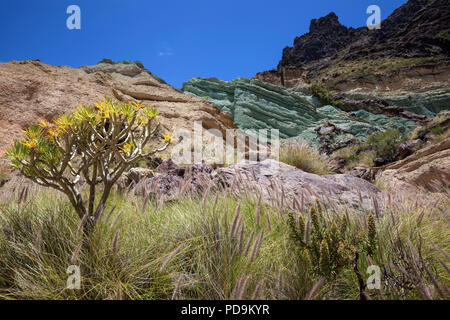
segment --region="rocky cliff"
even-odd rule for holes
[[[203,98],[211,102],[232,116],[236,126],[241,129],[268,129],[275,128],[279,130],[281,138],[301,137],[313,144],[321,144],[322,136],[332,131],[339,134],[335,143],[344,145],[353,139],[364,140],[372,133],[384,130],[389,127],[395,127],[405,133],[415,126],[414,121],[401,117],[391,117],[381,114],[376,114],[363,110],[357,110],[353,112],[345,112],[332,106],[321,103],[317,97],[258,80],[253,79],[239,78],[229,82],[221,81],[215,78],[195,78],[183,84],[183,92]]]
[[[81,104],[91,104],[105,96],[109,96],[121,101],[130,100],[139,100],[156,107],[160,111],[162,124],[169,130],[180,128],[192,130],[194,121],[201,121],[207,129],[214,128],[223,132],[228,128],[234,128],[231,116],[223,112],[207,101],[180,92],[153,75],[140,64],[127,62],[115,63],[107,59],[94,66],[84,66],[76,69],[64,66],[51,66],[38,61],[12,61],[8,63],[0,63],[0,156],[4,155],[5,149],[14,139],[22,136],[22,131],[26,126],[43,118],[50,120],[65,112],[69,111]]]
[[[363,27],[357,29],[345,27],[338,21],[338,17],[333,12],[322,18],[312,20],[308,34],[295,38],[293,46],[284,48],[282,58],[278,66],[306,67],[310,69],[315,69],[332,62],[352,60],[403,57],[401,58],[427,57],[441,55],[448,55],[450,51],[449,31],[450,27],[450,8],[448,0],[410,0],[396,10],[381,23],[381,28],[373,30]]]
[[[432,117],[442,110],[450,108],[450,6],[448,0],[410,0],[396,10],[381,23],[381,29],[369,30],[366,26],[357,29],[344,27],[333,12],[319,19],[313,19],[308,33],[295,38],[293,46],[284,48],[282,56],[277,69],[258,73],[254,78],[296,90],[301,90],[309,84],[318,84],[344,99],[381,99],[391,106],[399,106],[410,112],[417,113]]]

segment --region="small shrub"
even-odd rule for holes
[[[96,64],[98,64],[102,63],[111,64],[115,64],[114,61],[108,58],[105,58],[103,59]]]
[[[365,144],[365,148],[369,150],[374,150],[376,157],[382,157],[386,158],[390,161],[394,161],[398,153],[398,146],[404,139],[404,138],[398,129],[388,129],[388,130],[381,132],[376,133],[370,136],[367,140]]]
[[[332,96],[331,92],[320,86],[315,84],[314,83],[311,87],[311,91],[313,95],[317,97],[321,103],[328,105],[331,105],[335,107],[340,108],[344,107],[344,103],[340,100],[334,100]]]
[[[444,128],[440,127],[433,127],[435,128],[431,128],[430,131],[431,133],[436,134],[438,135],[443,133],[445,130]]]
[[[290,230],[291,238],[299,256],[303,259],[310,261],[313,271],[316,275],[334,278],[343,270],[350,267],[356,252],[362,251],[370,255],[375,255],[377,239],[375,219],[371,213],[368,218],[369,222],[368,230],[358,234],[349,228],[348,221],[346,216],[328,216],[321,203],[318,200],[315,205],[310,208],[308,227],[305,227],[305,222],[303,216],[299,215],[296,220],[292,212],[288,213],[288,225]]]
[[[38,124],[31,125],[25,132],[26,136],[22,141],[16,140],[11,148],[7,150],[13,169],[18,170],[26,177],[40,185],[58,190],[66,195],[80,218],[89,221],[89,226],[93,226],[103,211],[113,186],[124,172],[138,162],[154,154],[165,150],[172,139],[169,133],[163,134],[161,145],[149,151],[143,151],[151,139],[160,135],[160,127],[157,110],[138,102],[128,103],[118,103],[106,98],[93,107],[81,106],[70,114],[63,114],[51,124],[44,119]],[[89,185],[89,196],[84,198],[77,184],[81,178]],[[97,193],[99,184],[103,184],[103,191],[96,204]]]
[[[323,175],[331,172],[327,156],[321,153],[315,148],[309,145],[306,141],[299,139],[294,139],[284,142],[280,147],[280,161],[296,167],[306,172]]]

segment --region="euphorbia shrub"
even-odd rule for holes
[[[94,224],[104,209],[108,197],[113,186],[122,174],[126,170],[142,159],[164,150],[173,141],[169,133],[161,133],[157,110],[138,102],[115,102],[108,98],[91,106],[81,106],[72,113],[62,115],[50,124],[46,119],[30,126],[25,132],[26,137],[22,140],[16,140],[8,152],[13,169],[20,170],[24,176],[43,186],[53,188],[66,194],[72,205],[81,219],[87,220]],[[88,195],[84,198],[78,186],[81,179],[85,181],[89,189]],[[157,147],[146,151],[146,145],[159,136]],[[99,185],[103,187],[101,193],[96,193]],[[96,202],[96,195],[101,197]]]

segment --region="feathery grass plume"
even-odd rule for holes
[[[180,289],[181,283],[183,278],[183,274],[180,274],[176,281],[175,286],[173,291],[171,300],[176,300],[178,296]]]
[[[254,228],[251,233],[247,241],[244,252],[244,255],[247,256],[251,246],[253,242],[253,240],[256,230],[256,228]]]
[[[239,252],[242,252],[244,239],[245,223],[242,223],[240,228],[239,237],[238,241],[237,246]]]
[[[240,300],[244,299],[245,297],[245,296],[249,282],[250,278],[250,276],[245,276],[243,281],[241,281],[241,286],[240,284],[239,290],[237,294],[237,299]]]
[[[252,248],[250,255],[250,262],[252,262],[256,259],[259,254],[260,249],[262,242],[262,241],[264,234],[264,230],[261,230]]]
[[[39,253],[41,252],[42,240],[42,230],[38,230],[36,237],[36,239],[34,245],[36,252]]]
[[[79,254],[81,248],[83,244],[83,241],[80,241],[73,251],[70,261],[72,265],[77,265]]]
[[[322,277],[313,287],[307,295],[306,294],[305,300],[313,300],[322,286],[324,285],[326,278],[324,277]]]
[[[264,282],[264,280],[260,280],[257,284],[251,296],[250,300],[258,300],[259,296],[263,286]]]
[[[84,229],[84,227],[88,218],[88,214],[85,214],[81,220],[78,227],[77,232],[76,231],[77,238],[80,237]]]
[[[241,207],[240,203],[239,203],[236,210],[232,220],[232,223],[230,233],[230,235],[233,239],[235,236],[236,230],[238,226],[240,217],[240,211]]]
[[[112,241],[112,250],[113,256],[116,256],[117,254],[118,248],[117,246],[118,238],[120,230],[119,228],[115,233]]]
[[[167,258],[162,264],[159,270],[159,273],[163,273],[167,266],[180,251],[184,248],[186,244],[185,243],[181,243],[176,249],[171,252]]]
[[[124,212],[124,209],[120,210],[119,212],[113,221],[110,226],[111,229],[113,229],[118,222],[119,222],[120,218]]]
[[[258,197],[258,201],[255,212],[255,218],[256,224],[258,227],[260,223],[261,211],[261,202],[262,196],[261,193]]]

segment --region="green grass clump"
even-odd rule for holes
[[[311,90],[312,94],[318,98],[320,102],[326,105],[331,105],[338,108],[343,108],[344,104],[341,100],[337,100],[333,99],[331,92],[330,92],[324,88],[316,84],[311,85]]]
[[[279,160],[280,161],[293,166],[307,172],[322,175],[331,173],[327,156],[321,153],[314,147],[308,144],[307,142],[300,139],[293,139],[282,143],[280,147]]]
[[[448,299],[449,276],[446,257],[450,251],[450,238],[449,218],[446,210],[450,204],[448,195],[424,194],[419,197],[414,194],[393,194],[384,202],[376,205],[372,214],[360,208],[326,206],[319,201],[311,206],[299,201],[279,200],[285,206],[264,204],[257,195],[240,196],[226,191],[184,197],[164,204],[158,200],[114,193],[89,240],[88,246],[82,244],[80,219],[62,195],[44,188],[9,186],[0,198],[0,299],[306,299],[359,299],[361,292],[373,299]],[[378,265],[382,271],[382,287],[380,291],[360,288],[354,263],[365,281],[367,266]],[[79,265],[81,270],[81,288],[77,290],[67,289],[67,268],[71,265]]]

